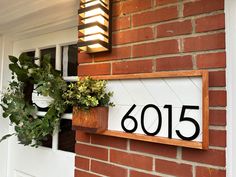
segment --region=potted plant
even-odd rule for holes
[[[83,78],[79,78],[78,82],[74,83],[71,83],[68,87],[67,91],[63,95],[63,96],[67,105],[73,106],[73,114],[72,121],[73,127],[90,133],[99,133],[107,130],[108,122],[108,106],[113,106],[113,102],[110,102],[110,97],[112,96],[112,92],[106,92],[106,86],[107,82],[103,80],[97,80],[90,77],[85,77]]]

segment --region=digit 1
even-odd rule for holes
[[[166,105],[163,107],[168,109],[168,138],[172,139],[172,105]]]

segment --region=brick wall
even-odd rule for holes
[[[224,0],[113,0],[113,48],[112,53],[95,54],[91,55],[79,53],[79,61],[78,72],[80,76],[87,75],[103,75],[137,73],[145,73],[166,71],[206,69],[210,72],[209,90],[210,100],[210,145],[209,150],[198,150],[131,140],[117,138],[97,135],[89,135],[77,131],[76,136],[77,143],[75,147],[77,156],[75,164],[76,168],[75,173],[75,177],[98,177],[102,176],[121,177],[143,177],[166,176],[191,177],[225,177],[226,120],[226,111],[225,70],[226,64],[225,47]]]

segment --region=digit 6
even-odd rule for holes
[[[136,131],[138,126],[138,122],[137,121],[134,117],[129,115],[133,110],[136,106],[135,103],[124,116],[121,121],[121,125],[123,130],[128,133],[132,133]],[[131,119],[134,123],[134,127],[131,129],[130,130],[125,127],[125,122],[127,119]]]

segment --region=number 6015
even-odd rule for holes
[[[146,135],[153,136],[157,135],[160,131],[162,126],[162,115],[160,110],[156,105],[152,104],[147,104],[149,105],[144,106],[141,112],[141,127],[143,131]],[[195,127],[195,131],[193,135],[187,137],[181,134],[180,130],[176,130],[176,132],[177,136],[183,140],[189,140],[189,141],[193,140],[198,137],[198,136],[200,133],[200,127],[197,121],[194,119],[190,117],[186,117],[185,114],[186,110],[199,110],[199,106],[185,105],[183,105],[182,108],[180,116],[179,122],[188,122],[192,123]],[[122,119],[121,124],[123,130],[128,133],[133,133],[137,130],[138,126],[138,123],[135,117],[131,116],[130,113],[135,109],[136,105],[134,104],[128,111],[124,116]],[[144,123],[145,119],[145,113],[147,109],[152,109],[156,110],[158,117],[158,125],[156,131],[152,132],[148,132],[148,131],[146,128]],[[173,110],[172,109],[172,105],[165,105],[164,108],[167,109],[168,109],[168,138],[172,139],[172,114]],[[134,126],[132,129],[127,129],[125,125],[125,121],[128,119],[133,120]]]

